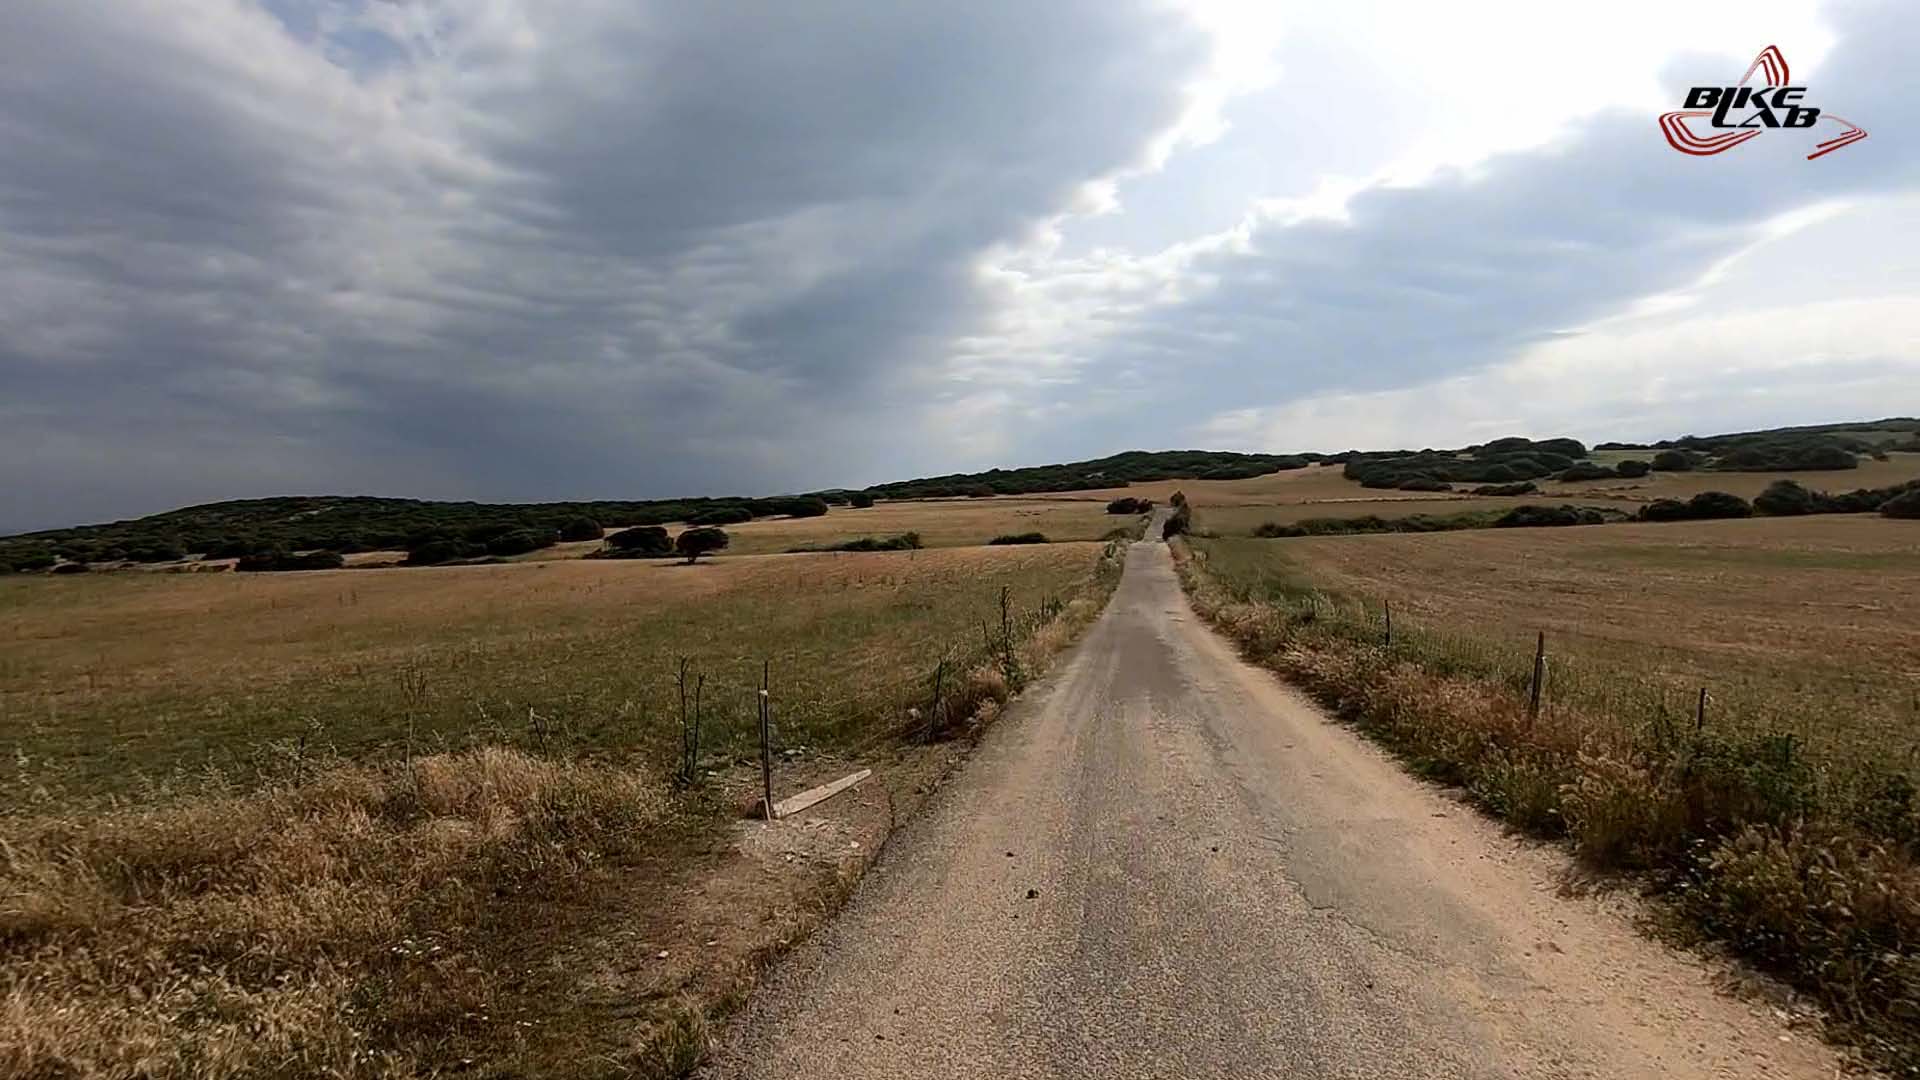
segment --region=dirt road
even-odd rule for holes
[[[1502,836],[1497,827],[1406,773],[1265,673],[1243,663],[1189,611],[1163,543],[1134,544],[1117,597],[1075,653],[1000,722],[959,777],[894,839],[841,917],[782,963],[741,1014],[707,1074],[714,1077],[1786,1077],[1835,1076],[1837,1061],[1811,1034],[1787,1028],[1770,1010],[1718,994],[1704,965],[1643,938],[1601,901],[1559,896],[1560,857]]]

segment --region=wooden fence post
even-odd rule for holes
[[[763,679],[759,694],[759,712],[762,772],[763,776],[763,807],[766,822],[775,821],[775,811],[772,798],[771,779],[771,718],[770,695],[770,661],[763,661]]]
[[[1390,599],[1384,601],[1385,611],[1384,645],[1390,649],[1392,645],[1393,634],[1392,611]]]
[[[1702,686],[1699,691],[1698,695],[1696,717],[1696,734],[1700,733],[1704,728],[1708,698],[1708,692],[1706,687]]]

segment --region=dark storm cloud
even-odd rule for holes
[[[0,13],[0,383],[1,529],[150,510],[188,500],[304,488],[514,498],[774,489],[888,475],[908,458],[888,443],[915,420],[888,395],[934,374],[941,341],[976,308],[967,265],[986,246],[1013,240],[1064,205],[1084,181],[1130,165],[1178,116],[1204,44],[1176,17],[1146,3],[912,5],[356,4],[75,4],[27,0]]]

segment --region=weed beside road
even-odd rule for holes
[[[1197,608],[1254,659],[1290,677],[1429,778],[1465,787],[1488,811],[1537,836],[1563,838],[1594,868],[1629,873],[1667,897],[1689,931],[1722,941],[1812,993],[1880,1063],[1920,1076],[1920,811],[1910,757],[1882,732],[1880,717],[1906,707],[1904,668],[1855,668],[1850,691],[1836,678],[1829,707],[1810,719],[1802,706],[1816,697],[1789,667],[1796,640],[1782,636],[1770,667],[1727,663],[1723,652],[1680,648],[1678,661],[1663,663],[1604,632],[1589,642],[1567,630],[1589,603],[1597,610],[1639,594],[1576,587],[1572,576],[1548,570],[1563,587],[1547,594],[1520,588],[1505,598],[1487,581],[1472,590],[1487,608],[1540,602],[1551,616],[1549,677],[1538,716],[1530,708],[1534,637],[1468,602],[1452,610],[1444,600],[1475,564],[1460,548],[1490,534],[1275,541],[1193,539],[1181,571]],[[1569,562],[1551,547],[1565,533],[1529,540],[1532,563],[1506,562],[1510,581]],[[1739,579],[1740,555],[1724,553],[1711,569],[1680,560],[1725,592]],[[1723,598],[1726,610],[1791,602],[1760,588]],[[1637,632],[1657,649],[1671,621],[1641,624]],[[1852,658],[1909,656],[1896,639]],[[1747,539],[1763,549],[1767,522],[1746,522]],[[1704,716],[1696,693],[1702,679],[1713,680]],[[1395,600],[1391,644],[1382,599]],[[1454,545],[1425,559],[1417,544]],[[1809,719],[1824,727],[1816,739],[1802,734]],[[1857,704],[1877,696],[1880,708],[1862,713]],[[1869,588],[1898,588],[1882,576]]]

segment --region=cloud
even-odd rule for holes
[[[1920,36],[1920,19],[1889,6],[1852,11],[1813,85],[1812,97],[1879,125],[1887,136],[1817,162],[1804,161],[1804,137],[1764,137],[1723,158],[1690,159],[1667,148],[1646,112],[1608,109],[1579,122],[1545,145],[1438,172],[1415,184],[1378,181],[1332,199],[1262,206],[1230,230],[1145,256],[1110,252],[1067,258],[1032,252],[1010,258],[1005,315],[996,331],[975,338],[964,361],[979,378],[1013,369],[1051,372],[1051,378],[1029,384],[1027,402],[1036,413],[1075,399],[1100,423],[1036,432],[1016,441],[1016,454],[1044,458],[1079,455],[1099,446],[1089,431],[1160,429],[1166,438],[1222,436],[1249,414],[1297,418],[1314,403],[1368,401],[1395,388],[1426,387],[1502,364],[1688,283],[1769,235],[1782,217],[1821,203],[1911,191],[1920,179],[1920,157],[1899,133],[1920,121],[1889,74]],[[1684,80],[1722,77],[1690,60],[1669,72],[1669,97],[1678,100]],[[1314,425],[1337,448],[1367,442]],[[1838,318],[1838,309],[1808,309],[1808,317]]]
[[[1738,76],[1728,56],[1674,57],[1723,33],[1709,12],[1671,24],[1672,41],[1653,44],[1610,23],[1517,11],[1537,49],[1519,55],[1492,41],[1433,100],[1413,99],[1446,27],[1365,11],[1191,0],[682,6],[602,0],[136,0],[100,5],[15,0],[0,20],[0,463],[0,530],[132,514],[198,500],[310,490],[505,499],[781,491],[1202,440],[1298,443],[1298,432],[1338,434],[1443,427],[1411,405],[1439,387],[1532,365],[1528,394],[1581,405],[1551,409],[1487,382],[1450,406],[1447,424],[1599,422],[1625,405],[1577,392],[1579,375],[1539,360],[1619,341],[1626,312],[1652,316],[1629,341],[1645,354],[1720,356],[1739,341],[1744,375],[1695,364],[1700,393],[1748,377],[1779,394],[1807,384],[1779,318],[1706,301],[1711,274],[1764,243],[1817,206],[1873,215],[1915,187],[1914,112],[1900,94],[1920,18],[1893,4],[1779,10],[1818,100],[1873,129],[1874,139],[1809,164],[1785,138],[1759,140],[1722,159],[1683,159],[1657,138],[1647,88]],[[1820,273],[1830,287],[1772,301],[1833,340],[1826,354],[1867,365],[1888,349],[1849,316],[1883,321],[1900,302],[1834,262]],[[1602,41],[1618,85],[1505,117],[1488,115],[1507,86],[1537,85],[1547,53]],[[1802,396],[1808,410],[1857,399]]]
[[[0,527],[312,485],[514,498],[776,489],[888,475],[916,453],[931,464],[942,450],[910,439],[945,337],[979,310],[968,264],[982,248],[1018,237],[1074,200],[1088,181],[1134,167],[1189,108],[1187,89],[1209,59],[1203,34],[1160,5],[1093,0],[1047,5],[645,5],[599,0],[257,6],[226,0],[132,0],[113,9],[29,0],[0,17],[0,85],[9,103],[0,139],[0,375],[7,389],[0,484],[17,493]],[[177,460],[187,448],[222,459],[182,473]],[[68,457],[76,430],[98,451]]]

